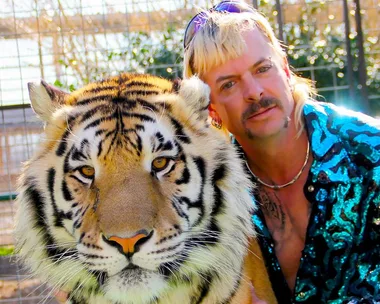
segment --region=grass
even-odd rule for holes
[[[5,256],[12,255],[14,252],[14,246],[0,246],[0,256]]]

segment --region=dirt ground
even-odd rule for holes
[[[58,302],[51,298],[50,292],[52,290],[46,286],[41,284],[39,280],[29,277],[27,273],[16,263],[16,259],[11,256],[2,256],[0,259],[0,303],[5,304],[18,304],[22,303],[29,304],[55,304]]]
[[[21,280],[0,280],[0,299],[5,299],[10,300],[4,303],[11,303],[14,301],[18,302],[18,299],[28,299],[34,302],[29,302],[24,300],[21,302],[26,303],[34,303],[37,299],[40,301],[44,299],[46,295],[48,295],[47,289],[45,292],[46,286],[40,286],[40,282],[36,279],[25,280],[19,279]],[[55,303],[49,300],[45,303]]]

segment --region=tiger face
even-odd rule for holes
[[[230,303],[243,280],[242,270],[248,239],[252,234],[251,214],[254,206],[248,193],[249,183],[236,152],[224,136],[211,128],[208,121],[209,88],[197,78],[186,80],[179,85],[160,78],[148,75],[123,74],[85,87],[70,94],[66,94],[46,84],[29,84],[31,102],[36,114],[45,121],[44,139],[35,155],[25,166],[20,181],[16,233],[17,246],[21,257],[34,273],[54,287],[69,291],[69,300],[74,303]]]

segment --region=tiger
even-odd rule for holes
[[[55,290],[65,290],[68,294],[67,303],[112,304],[186,304],[251,303],[252,283],[257,294],[268,303],[276,303],[255,236],[251,217],[256,207],[249,190],[251,185],[238,154],[227,138],[210,125],[208,117],[209,87],[196,77],[180,81],[171,81],[153,75],[125,73],[86,85],[70,94],[44,82],[28,84],[29,96],[33,110],[44,123],[43,137],[34,155],[23,166],[18,189],[15,235],[17,255],[32,273]]]

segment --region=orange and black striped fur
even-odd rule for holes
[[[273,296],[262,261],[250,253],[246,258],[249,239],[254,236],[251,217],[254,206],[248,191],[249,182],[236,152],[223,135],[212,129],[207,122],[209,88],[196,77],[175,85],[169,81],[149,75],[125,74],[90,84],[68,95],[44,83],[28,85],[33,109],[45,123],[44,139],[35,155],[25,164],[20,181],[16,230],[17,247],[21,258],[35,275],[55,288],[70,292],[68,303],[162,304],[219,303],[250,303],[250,280],[255,279],[261,286],[255,288],[266,300]],[[258,246],[253,241],[252,245],[256,251]]]

